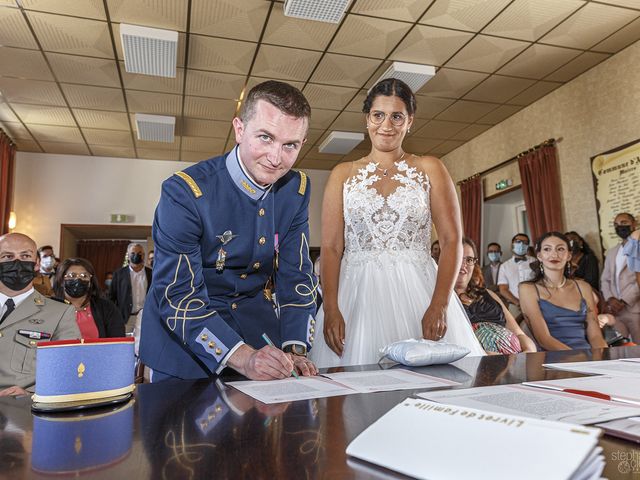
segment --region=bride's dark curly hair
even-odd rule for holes
[[[465,291],[466,295],[473,300],[476,300],[485,290],[483,274],[478,261],[474,264],[471,277]],[[478,260],[478,251],[476,245],[470,238],[465,236],[462,240],[463,246],[467,245],[472,248],[474,257]]]

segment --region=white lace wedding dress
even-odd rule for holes
[[[395,163],[397,173],[390,178],[398,186],[386,197],[378,190],[381,178],[376,164],[371,162],[343,185],[343,200],[345,248],[341,264],[339,281],[338,304],[345,321],[345,342],[343,356],[339,357],[327,346],[323,334],[324,312],[321,307],[317,316],[315,342],[309,356],[320,367],[368,364],[379,362],[379,348],[399,340],[422,337],[422,318],[430,303],[436,281],[437,267],[430,254],[431,213],[430,208],[430,185],[428,177],[403,161]],[[485,355],[484,351],[476,339],[464,310],[456,295],[452,294],[447,311],[447,331],[442,341],[467,346],[471,351],[470,355]]]

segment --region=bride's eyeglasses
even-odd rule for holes
[[[369,114],[369,121],[375,125],[381,125],[385,120],[388,115],[393,126],[402,126],[405,122],[407,116],[400,112],[395,112],[388,114],[384,112],[380,111],[371,111]]]
[[[464,263],[468,266],[472,266],[476,264],[478,260],[478,258],[477,257],[467,256],[462,258],[463,263]]]

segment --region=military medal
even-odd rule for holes
[[[227,230],[221,235],[217,235],[216,238],[218,238],[222,244],[218,252],[216,263],[216,269],[218,272],[222,272],[224,268],[225,264],[226,256],[227,252],[222,248],[232,240],[232,239],[237,237],[239,235],[234,235],[231,230]]]
[[[224,268],[226,257],[226,251],[221,247],[220,247],[217,258],[216,263],[216,269],[218,272],[222,272]]]

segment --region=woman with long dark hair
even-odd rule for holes
[[[522,311],[529,324],[534,337],[543,350],[559,350],[601,348],[607,347],[596,318],[594,301],[591,286],[582,279],[570,279],[568,266],[571,258],[569,239],[560,232],[547,232],[535,242],[535,251],[538,261],[531,264],[535,274],[534,280],[520,284],[519,293]]]
[[[110,337],[125,337],[125,325],[121,315],[116,306],[109,300],[104,298],[96,277],[94,268],[90,262],[81,258],[70,258],[63,261],[59,266],[56,273],[55,292],[57,299],[73,305],[76,311],[76,320],[83,339]]]
[[[570,250],[572,254],[570,264],[570,272],[573,277],[582,279],[589,283],[594,290],[599,290],[600,274],[598,265],[598,261],[595,255],[586,240],[575,231],[569,231],[564,234],[569,241]]]

